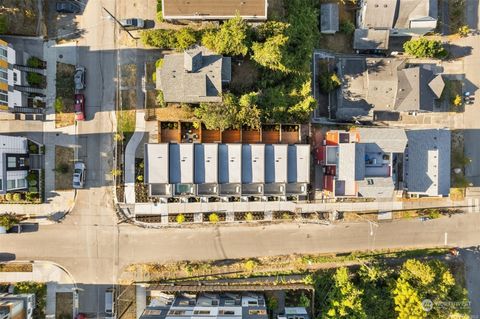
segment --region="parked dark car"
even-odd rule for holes
[[[76,118],[76,121],[84,121],[85,119],[85,98],[83,94],[75,94],[74,98],[74,110]]]
[[[60,2],[56,2],[56,11],[60,13],[79,13],[81,10],[80,6],[77,4],[72,2],[66,1],[58,1]]]

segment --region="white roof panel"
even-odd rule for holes
[[[146,144],[145,152],[147,173],[146,178],[146,183],[152,183],[169,184],[169,148],[168,143],[161,143],[159,144]]]

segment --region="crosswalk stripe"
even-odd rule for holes
[[[472,201],[472,199],[470,198],[468,198],[468,211],[469,213],[473,212]]]

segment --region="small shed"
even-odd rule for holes
[[[339,8],[338,3],[322,3],[320,9],[321,33],[328,34],[333,34],[339,31]]]

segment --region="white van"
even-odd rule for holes
[[[110,318],[114,318],[114,289],[112,288],[110,288],[106,290],[105,295],[105,313],[108,315],[110,315]]]

